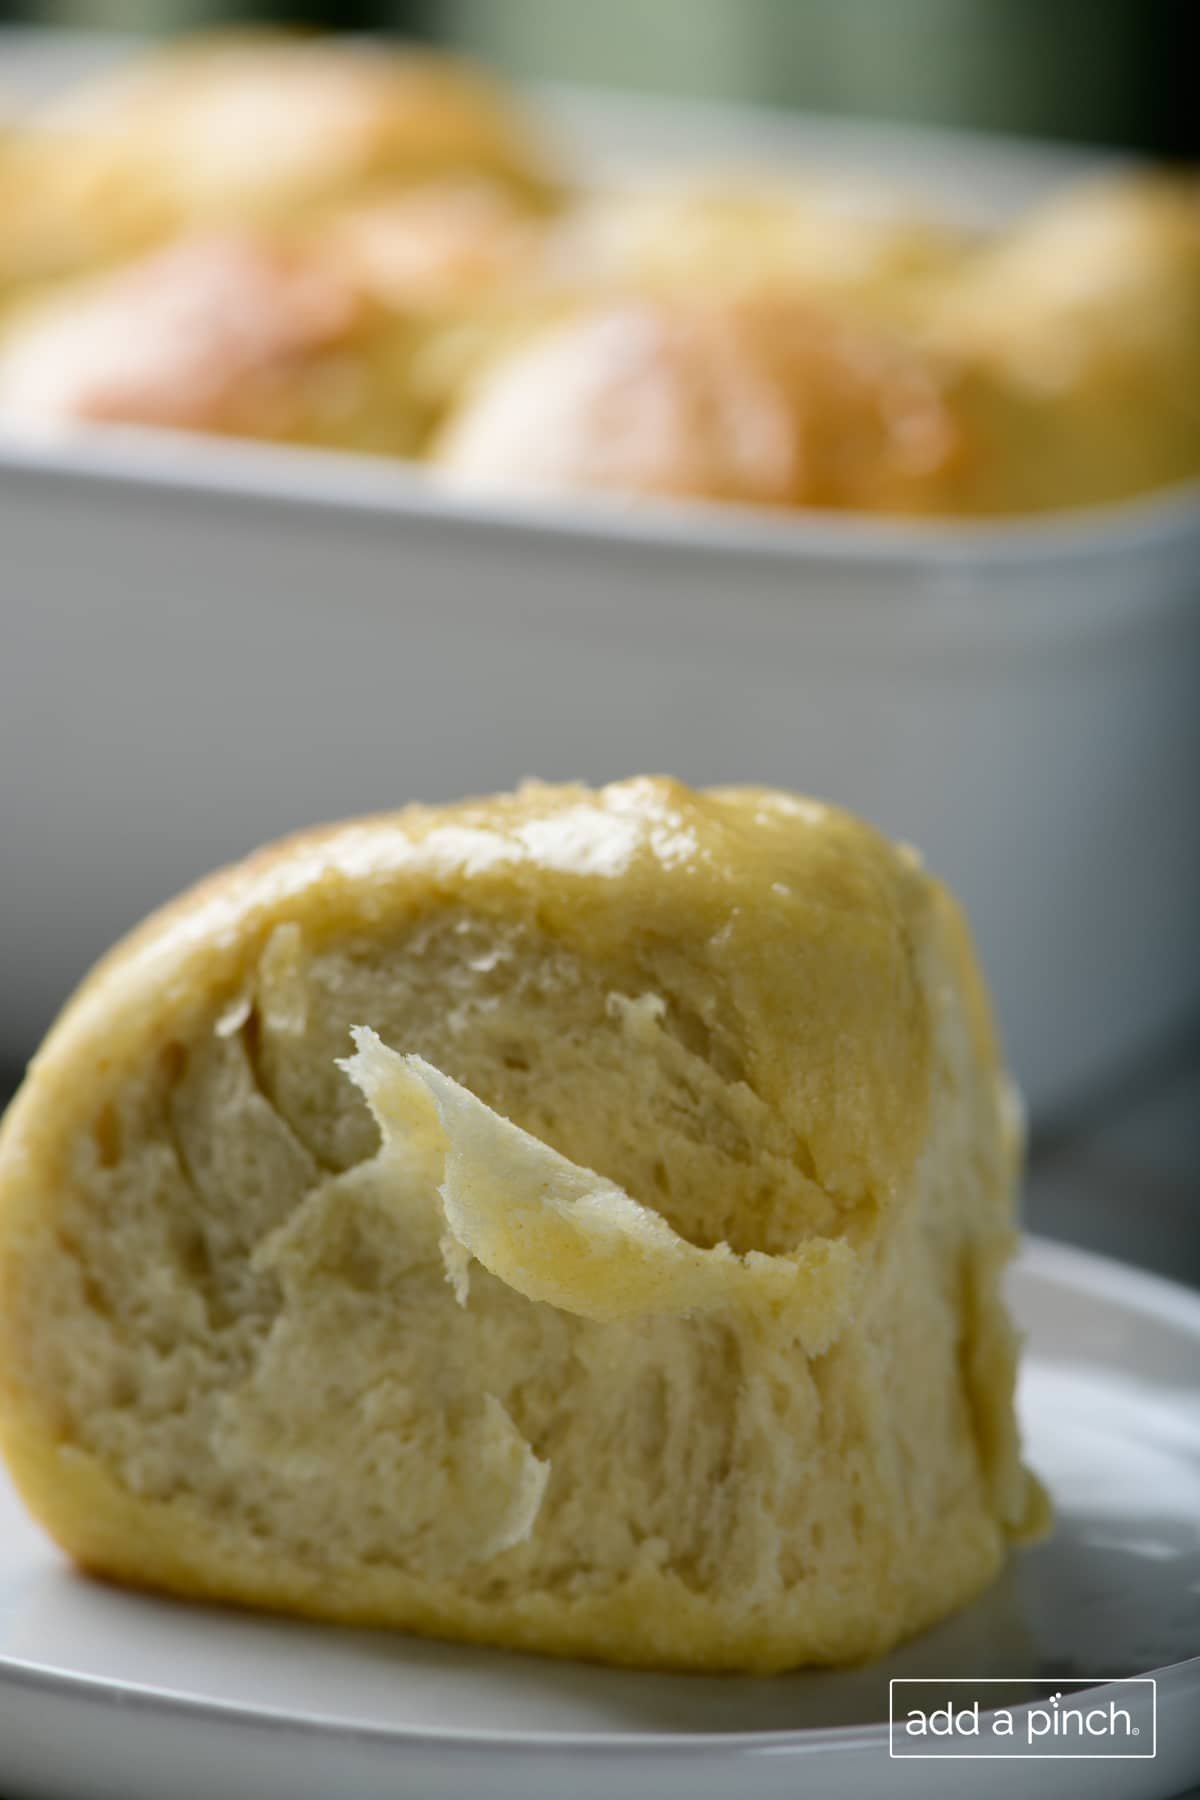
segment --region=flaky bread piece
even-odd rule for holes
[[[599,790],[533,784],[500,799],[370,819],[291,839],[217,876],[153,919],[96,969],[40,1049],[0,1135],[0,1443],[32,1512],[86,1570],[175,1593],[618,1663],[760,1671],[867,1657],[939,1618],[987,1585],[1041,1505],[1020,1458],[1012,1404],[1017,1344],[1000,1296],[1001,1273],[1014,1244],[1015,1125],[978,974],[958,909],[915,860],[842,812],[784,794],[634,779]]]

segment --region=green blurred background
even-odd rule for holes
[[[512,73],[679,94],[714,96],[875,117],[967,126],[1145,148],[1176,157],[1196,155],[1200,101],[1185,30],[1196,14],[1195,0],[343,0],[168,0],[0,0],[0,19],[144,32],[169,31],[248,16],[357,29],[383,29],[470,49]]]

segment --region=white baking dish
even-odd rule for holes
[[[87,962],[152,903],[261,839],[315,819],[503,786],[525,775],[603,777],[663,768],[695,781],[778,781],[841,801],[918,844],[965,898],[981,942],[1017,1071],[1037,1110],[1052,1110],[1186,1020],[1200,1002],[1200,824],[1192,788],[1200,760],[1200,494],[1193,490],[1095,514],[990,528],[557,502],[536,510],[449,502],[402,465],[129,433],[42,448],[0,447],[0,895],[0,1058],[25,1054]],[[993,209],[1019,202],[1079,163],[1071,155],[918,134],[841,127],[752,122],[728,113],[721,143],[713,109],[609,107],[591,100],[576,107],[600,154],[649,155],[656,116],[669,153],[798,150],[861,169],[873,158],[911,183]]]

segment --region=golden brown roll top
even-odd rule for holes
[[[518,106],[498,86],[464,64],[424,52],[257,33],[227,34],[160,50],[39,109],[0,151],[0,286],[38,283],[79,272],[175,234],[199,229],[290,224],[333,206],[430,180],[478,177],[538,202],[550,191],[542,153]]]
[[[105,423],[134,424],[395,453],[414,449],[418,428],[406,385],[409,348],[402,332],[334,262],[279,239],[229,232],[180,241],[14,316],[0,345],[0,425],[36,430]]]
[[[960,496],[965,512],[1017,512],[1106,503],[1191,478],[1200,473],[1200,182],[1193,178],[1145,175],[1086,184],[1052,200],[966,261],[929,299],[927,335],[932,345],[964,371],[965,397],[982,444]]]
[[[497,359],[467,391],[432,452],[438,481],[467,491],[536,492],[574,491],[724,500],[769,506],[931,513],[948,510],[968,447],[948,371],[886,327],[838,318],[805,302],[763,298],[696,301],[678,294],[605,300],[551,324]]]

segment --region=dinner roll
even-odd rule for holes
[[[968,240],[956,227],[917,216],[878,186],[800,178],[786,185],[776,172],[751,176],[680,180],[643,179],[637,186],[601,188],[577,200],[555,228],[550,260],[559,279],[586,287],[636,285],[697,295],[780,293],[881,313],[904,312],[912,296],[963,258]]]
[[[966,511],[1026,511],[1108,503],[1200,474],[1200,183],[1192,179],[1145,175],[1089,183],[1056,198],[963,264],[930,301],[931,342],[968,372],[967,401],[981,448],[962,493]]]
[[[1014,1241],[1015,1122],[979,977],[960,913],[914,857],[840,811],[782,793],[633,779],[599,790],[529,784],[514,796],[357,821],[288,840],[213,878],[152,919],[93,972],[40,1049],[0,1133],[0,1442],[28,1506],[85,1570],[175,1593],[617,1663],[758,1671],[866,1658],[948,1613],[993,1579],[1012,1539],[1036,1527],[1042,1502],[1020,1461],[1012,1401],[1017,1345],[999,1287]]]
[[[0,344],[0,423],[27,429],[103,423],[138,424],[381,452],[410,450],[419,428],[405,390],[410,347],[404,336],[329,258],[242,231],[179,241],[138,261],[66,289],[15,314]]]
[[[622,494],[714,499],[777,507],[803,506],[915,513],[944,511],[966,444],[938,367],[888,332],[781,299],[692,301],[681,295],[640,295],[589,304],[532,332],[489,365],[467,391],[432,453],[439,481],[456,488],[518,492],[593,490]]]
[[[0,151],[0,285],[43,281],[77,273],[171,235],[200,228],[290,224],[316,211],[397,186],[454,176],[484,178],[536,202],[551,193],[539,148],[519,109],[498,84],[460,62],[432,53],[265,33],[228,33],[159,49],[40,107],[14,141],[11,179]]]
[[[85,153],[72,133],[16,126],[0,138],[0,311],[49,283],[101,266],[140,251],[170,229],[170,214],[152,183],[128,181],[124,169]]]

